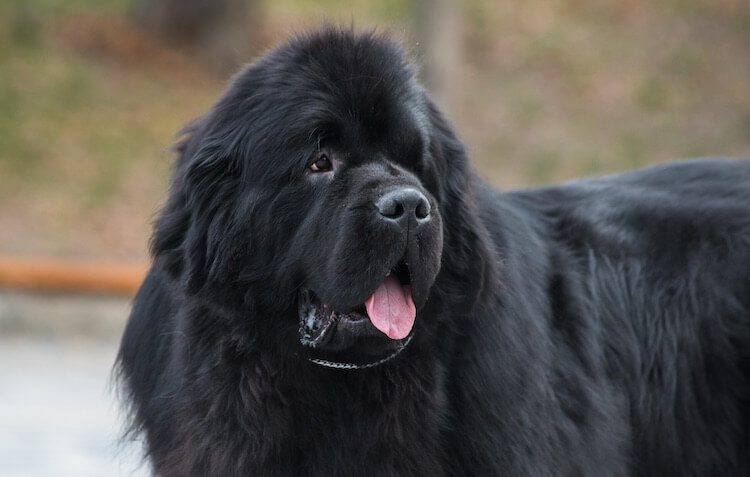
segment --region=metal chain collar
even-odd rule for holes
[[[320,366],[338,369],[363,369],[375,367],[388,361],[394,358],[404,350],[412,340],[413,336],[412,334],[403,344],[402,346],[386,357],[374,362],[365,364],[344,363],[331,361],[315,358],[308,358],[309,361]]]

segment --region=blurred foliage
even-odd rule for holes
[[[463,60],[456,66],[457,104],[452,118],[482,173],[494,183],[508,188],[624,169],[675,158],[709,154],[750,155],[750,6],[746,0],[628,0],[604,2],[596,0],[528,0],[524,2],[472,0],[464,1]],[[207,109],[227,80],[210,74],[199,64],[138,31],[128,20],[128,0],[6,0],[0,4],[0,239],[0,251],[135,258],[144,256],[150,220],[164,194],[171,160],[170,145],[181,125]],[[272,45],[289,34],[328,20],[359,27],[385,25],[404,39],[411,52],[416,52],[409,2],[393,0],[265,0],[262,46]]]

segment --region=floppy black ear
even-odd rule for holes
[[[172,182],[170,186],[170,193],[155,222],[150,244],[150,249],[155,265],[160,267],[168,273],[173,279],[177,279],[182,275],[185,265],[183,245],[190,222],[190,214],[186,202],[187,197],[185,191],[184,170],[189,158],[194,154],[200,141],[202,121],[198,119],[185,127],[180,133],[184,137],[173,147],[178,157],[173,167]]]
[[[226,236],[229,232],[230,217],[239,184],[239,164],[223,137],[206,137],[203,121],[198,121],[186,129],[187,137],[176,146],[178,157],[168,200],[156,223],[151,248],[155,262],[160,264],[173,278],[182,280],[188,294],[195,294],[209,281],[227,277],[229,271],[224,268],[233,261],[221,256],[228,254]]]
[[[484,257],[490,256],[489,235],[479,218],[479,212],[475,193],[481,182],[468,160],[464,147],[442,114],[430,100],[426,99],[430,121],[432,128],[429,145],[430,153],[435,165],[440,186],[439,198],[444,230],[443,262],[440,275],[461,283],[461,289],[476,291],[476,295],[468,296],[466,305],[472,307],[483,285],[490,278],[488,274],[493,270],[485,263]]]

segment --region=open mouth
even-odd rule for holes
[[[416,308],[412,297],[410,272],[405,260],[401,260],[389,273],[373,293],[361,304],[350,310],[336,310],[319,299],[312,290],[306,289],[301,290],[299,303],[300,337],[302,344],[315,348],[338,350],[345,349],[361,339],[381,339],[386,337],[394,341],[399,341],[410,335],[416,316]]]

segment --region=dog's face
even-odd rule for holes
[[[283,254],[291,264],[296,264],[301,278],[298,312],[302,342],[315,348],[342,349],[367,341],[369,346],[391,346],[387,339],[401,341],[411,333],[418,309],[424,305],[440,265],[442,230],[439,204],[422,179],[425,161],[429,161],[423,146],[422,133],[406,107],[400,111],[394,108],[387,119],[364,114],[351,117],[341,114],[320,129],[319,142],[307,159],[297,185],[292,187],[290,200],[304,209],[303,217],[289,231],[290,240]],[[363,105],[370,111],[395,105]],[[384,93],[375,103],[393,101]]]
[[[427,99],[397,47],[377,37],[332,31],[327,35],[296,39],[269,54],[238,75],[211,113],[200,121],[182,147],[171,198],[159,222],[154,240],[155,255],[176,239],[169,233],[184,227],[184,239],[179,245],[181,265],[171,267],[182,277],[189,294],[196,292],[242,311],[251,299],[264,301],[263,308],[278,313],[261,319],[274,321],[272,328],[293,328],[303,346],[327,353],[376,355],[399,346],[411,333],[441,266],[443,239],[440,170],[431,142],[434,133]]]

